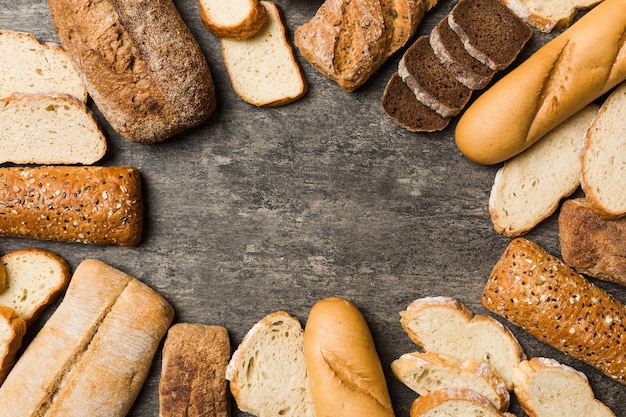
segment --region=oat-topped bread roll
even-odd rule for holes
[[[482,303],[489,310],[505,318],[551,346],[598,369],[607,375],[626,385],[626,352],[623,347],[626,339],[626,307],[618,300],[574,271],[563,262],[536,244],[524,238],[515,238],[508,246],[494,267],[483,292]]]
[[[75,166],[37,166],[35,167],[8,167],[0,168],[0,180],[3,185],[0,189],[0,236],[21,237],[37,239],[127,246],[137,245],[141,238],[143,222],[143,203],[139,170],[131,167]]]
[[[143,143],[159,142],[202,122],[212,113],[216,104],[213,82],[207,62],[200,47],[181,17],[172,0],[109,0],[99,1],[77,0],[48,0],[53,24],[62,44],[84,80],[90,95],[112,127],[128,140]]]

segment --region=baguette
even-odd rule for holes
[[[599,287],[591,283],[560,260],[536,244],[524,238],[517,238],[512,240],[494,267],[483,291],[482,302],[487,309],[503,317],[549,345],[598,369],[621,383],[626,384],[626,353],[623,348],[626,331],[626,306]]]
[[[143,222],[143,205],[140,175],[137,169],[130,167],[62,166],[38,166],[36,167],[8,167],[0,168],[0,178],[4,186],[0,188],[0,235],[10,237],[20,237],[47,240],[52,240],[90,244],[130,246],[137,245],[141,238]]]
[[[467,158],[479,164],[495,164],[506,160],[526,149],[551,130],[591,102],[614,87],[626,78],[626,48],[624,44],[626,28],[626,0],[605,0],[560,35],[542,47],[524,62],[481,95],[465,112],[458,122],[455,132],[456,145]]]
[[[377,417],[393,417],[394,413],[383,371],[368,325],[358,309],[351,303],[343,298],[332,297],[318,301],[310,311],[304,334],[304,352],[311,383],[311,388],[316,415],[321,416],[335,415]]]

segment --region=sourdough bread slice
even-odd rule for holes
[[[0,163],[9,162],[24,164],[91,164],[101,159],[106,153],[107,143],[95,117],[86,105],[72,96],[64,94],[27,94],[15,93],[0,100]]]
[[[228,1],[218,0],[199,0],[200,17],[205,26],[218,37],[223,38],[245,39],[257,33],[265,23],[267,19],[267,12],[259,0],[232,0]]]
[[[87,100],[87,89],[63,48],[58,44],[51,42],[40,43],[33,34],[8,30],[0,30],[0,76],[0,99],[15,93],[59,93],[71,95],[84,104]]]
[[[513,370],[525,356],[523,349],[511,332],[498,321],[489,316],[483,315],[475,315],[464,305],[458,300],[448,297],[425,297],[413,301],[405,311],[400,312],[402,326],[412,341],[426,351],[446,355],[454,358],[461,363],[472,360],[488,362],[505,383],[508,390],[512,389],[512,374]]]
[[[230,381],[230,389],[239,409],[244,412],[260,417],[284,416],[313,417],[315,413],[304,354],[304,336],[302,326],[296,318],[283,311],[279,311],[268,315],[254,325],[245,336],[233,354],[226,370],[226,379]]]
[[[510,395],[503,380],[487,362],[471,360],[461,364],[456,360],[450,357],[432,352],[413,352],[402,355],[391,363],[392,371],[398,380],[420,395],[426,395],[439,390],[452,388],[457,389],[465,388],[476,392],[489,400],[496,409],[503,411],[508,409],[510,402]]]
[[[15,310],[9,307],[0,306],[0,386],[14,364],[16,354],[22,344],[22,340],[26,332],[26,323]]]
[[[443,389],[429,394],[418,397],[413,403],[410,410],[410,417],[474,417],[478,416],[485,417],[502,417],[508,415],[501,413],[493,407],[487,399],[473,391],[468,389]]]
[[[515,14],[532,26],[545,33],[551,32],[554,29],[566,28],[570,25],[578,11],[591,8],[604,0],[554,0],[550,1],[540,0],[502,0],[503,4],[510,8]]]
[[[302,97],[307,92],[307,84],[302,71],[297,61],[292,47],[286,35],[286,30],[278,5],[272,2],[262,1],[262,5],[267,9],[268,19],[264,26],[253,36],[244,40],[222,38],[221,42],[223,57],[234,91],[245,101],[256,106],[273,107],[285,105]]]
[[[587,378],[583,373],[549,358],[535,357],[528,360],[522,361],[514,372],[513,376],[516,395],[524,412],[528,415],[534,417],[560,417],[564,416],[573,417],[615,417],[614,413],[605,405],[595,398],[594,394]]]
[[[613,219],[618,218],[626,214],[626,199],[624,195],[624,179],[626,175],[626,143],[623,139],[626,135],[626,83],[621,83],[610,95],[602,105],[586,134],[581,155],[581,186],[589,203],[599,215],[605,218]]]
[[[561,200],[570,195],[579,187],[581,172],[580,153],[584,140],[585,133],[598,111],[598,105],[589,105],[553,130],[527,150],[505,162],[496,174],[489,199],[489,210],[494,227],[497,232],[510,237],[522,236],[555,212]]]
[[[0,259],[6,271],[7,277],[7,286],[0,294],[0,306],[7,306],[15,310],[28,325],[32,324],[43,312],[48,306],[54,302],[67,287],[71,278],[70,267],[66,260],[54,253],[43,249],[35,248],[31,248],[14,251],[4,255]]]

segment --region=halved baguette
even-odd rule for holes
[[[603,0],[554,0],[550,1],[540,0],[502,0],[504,4],[512,10],[517,15],[525,21],[539,30],[546,33],[550,32],[554,29],[565,28],[570,25],[578,11],[591,8]]]
[[[440,417],[444,416],[465,417],[499,417],[508,416],[508,413],[502,414],[497,410],[493,406],[487,399],[473,391],[468,389],[443,389],[429,394],[418,397],[413,403],[410,410],[410,417]]]
[[[268,17],[266,9],[258,0],[199,0],[200,17],[205,26],[215,35],[220,38],[224,38],[245,39],[257,33],[265,23]]]
[[[22,345],[22,340],[26,332],[26,323],[14,309],[4,306],[0,306],[0,385],[1,385],[14,364],[16,354]]]

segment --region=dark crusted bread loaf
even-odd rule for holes
[[[626,384],[626,351],[622,348],[626,342],[626,306],[602,289],[596,286],[538,245],[524,238],[515,238],[508,246],[494,267],[483,292],[482,303],[487,309],[503,317],[553,347],[596,368],[622,383]]]
[[[214,87],[209,68],[202,51],[171,0],[108,0],[93,2],[78,0],[49,0],[48,4],[54,27],[64,48],[82,77],[93,100],[115,130],[130,141],[144,143],[160,142],[188,128],[203,122],[212,112],[216,105]]]
[[[129,246],[138,244],[141,238],[143,222],[143,205],[140,174],[136,168],[129,167],[75,166],[38,166],[34,167],[8,167],[0,168],[0,180],[3,185],[0,189],[0,236],[21,237],[37,239]]]

